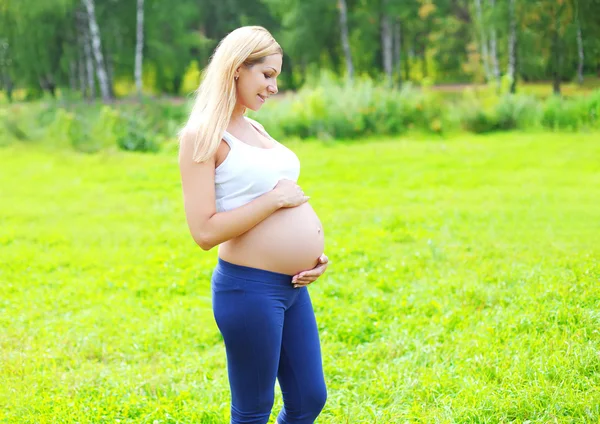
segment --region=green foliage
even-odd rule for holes
[[[490,113],[480,109],[472,109],[468,108],[465,112],[463,116],[463,125],[466,130],[471,132],[478,133],[482,133],[491,132],[497,130],[498,126],[494,116],[490,114]]]
[[[148,131],[148,125],[138,117],[124,117],[119,120],[115,133],[117,134],[117,143],[120,148],[124,150],[147,152],[155,152],[159,149],[159,145],[150,135]]]
[[[289,136],[329,138],[355,138],[367,135],[383,135],[400,134],[412,129],[423,129],[427,131],[438,132],[443,131],[443,107],[434,95],[428,95],[406,83],[401,90],[392,89],[384,82],[377,83],[367,76],[358,77],[352,82],[345,79],[338,79],[330,72],[322,72],[319,79],[313,82],[314,86],[307,84],[296,94],[265,105],[259,113],[249,113],[265,122],[272,133],[283,136]]]
[[[30,116],[30,107],[23,105],[16,105],[9,108],[0,108],[0,132],[3,136],[2,144],[9,144],[13,141],[18,141],[23,142],[31,140],[31,136],[29,133],[31,130],[31,126],[27,126],[27,120]]]
[[[597,128],[600,123],[600,89],[591,95],[577,99],[570,99],[564,100],[557,96],[553,96],[545,103],[542,118],[542,124],[551,129],[556,129],[577,130],[587,128]]]
[[[496,116],[498,123],[498,130],[527,129],[531,129],[537,127],[540,106],[533,96],[505,94],[500,99],[496,107]]]
[[[138,151],[156,151],[158,146],[144,131],[143,125],[136,119],[129,118],[107,105],[101,105],[95,113],[78,113],[62,108],[56,108],[53,121],[47,128],[45,135],[49,145],[60,147],[70,146],[78,151],[92,153],[108,147],[116,145],[125,150]]]
[[[283,73],[280,78],[282,88],[295,90],[303,84],[314,68],[324,68],[338,75],[347,75],[345,51],[341,44],[340,11],[337,0],[176,0],[170,1],[146,0],[144,7],[143,88],[146,93],[185,95],[197,81],[185,81],[191,65],[197,63],[200,70],[206,66],[218,42],[232,30],[243,25],[263,25],[271,31],[284,49]],[[492,60],[490,47],[492,34],[496,37],[497,60],[501,74],[506,72],[511,25],[508,1],[500,2],[481,1],[482,12],[480,17],[473,2],[445,0],[395,1],[366,1],[346,0],[349,48],[355,74],[380,78],[383,74],[382,24],[389,21],[394,80],[420,83],[427,79],[440,83],[456,83],[483,80],[483,40],[488,47],[487,60]],[[80,0],[2,0],[0,4],[0,89],[19,90],[22,99],[37,100],[50,93],[64,100],[71,89],[79,96],[79,64],[86,61],[81,49],[84,37],[80,30],[87,22],[77,22],[76,16],[83,8]],[[585,59],[582,63],[584,74],[597,74],[597,64],[593,59],[600,56],[600,5],[597,0],[580,0],[569,2],[549,0],[515,2],[518,74],[518,82],[550,80],[556,73],[563,84],[576,77],[579,61],[577,37],[580,28]],[[135,57],[137,14],[137,1],[96,1],[94,5],[105,63],[116,97],[125,97],[136,89],[133,81]],[[398,123],[383,123],[392,129]]]
[[[34,104],[19,104],[0,109],[0,130],[7,135],[4,144],[29,141],[55,148],[71,148],[77,151],[91,153],[116,147],[132,151],[157,152],[164,141],[165,136],[158,133],[149,123],[153,119],[160,124],[156,126],[164,131],[174,131],[174,119],[182,116],[180,112],[173,112],[173,119],[169,119],[169,112],[175,109],[168,105],[156,105],[156,109],[165,114],[166,120],[159,119],[156,111],[145,114],[140,112],[141,108],[130,105],[115,107],[101,104],[81,105],[66,108],[61,104],[48,105],[44,103]],[[147,106],[146,111],[154,109]]]
[[[418,132],[446,135],[458,131],[485,133],[498,131],[547,129],[575,131],[600,128],[600,89],[583,96],[541,98],[523,93],[511,94],[493,85],[480,89],[465,89],[460,93],[446,94],[429,85],[418,87],[406,82],[400,89],[391,87],[384,81],[372,79],[365,75],[357,77],[354,81],[336,77],[332,72],[322,72],[297,92],[277,96],[266,103],[259,112],[248,111],[249,115],[261,121],[272,136],[278,139],[300,138],[337,139],[354,139],[371,136],[390,136]],[[4,135],[3,144],[28,141],[44,143],[50,146],[70,146],[78,151],[93,152],[117,146],[123,150],[154,152],[170,140],[174,140],[177,132],[186,120],[190,104],[172,99],[143,99],[118,103],[113,105],[41,102],[24,104],[16,104],[0,109],[0,129]]]
[[[105,114],[110,116],[113,123],[113,133],[117,144],[122,150],[145,152],[157,152],[160,148],[159,136],[153,130],[150,123],[152,118],[151,115],[143,113],[147,104],[145,102],[141,107],[135,106],[131,108],[111,109],[105,109]],[[165,115],[165,122],[169,122],[168,115]]]
[[[268,103],[257,113],[249,112],[263,123],[275,136],[282,137],[296,136],[302,138],[315,137],[323,139],[339,138],[347,139],[373,135],[396,135],[411,130],[440,133],[461,129],[477,133],[546,127],[550,129],[576,130],[583,127],[598,128],[598,102],[600,90],[588,95],[574,96],[570,98],[550,98],[546,101],[527,94],[511,94],[507,92],[509,80],[499,92],[496,86],[491,84],[481,90],[467,89],[457,98],[451,100],[427,85],[418,89],[407,83],[400,89],[391,88],[384,82],[378,82],[367,77],[359,77],[353,82],[338,79],[330,73],[322,72],[320,78],[307,84],[297,93]]]
[[[459,103],[460,119],[465,130],[476,133],[481,133],[519,129],[531,129],[539,126],[540,114],[540,104],[534,97],[526,95],[515,95],[508,93],[497,95],[494,90],[482,90],[478,96],[472,92]]]

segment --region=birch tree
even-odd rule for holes
[[[480,46],[482,63],[484,70],[486,81],[490,81],[492,78],[489,63],[489,59],[488,48],[482,9],[481,0],[475,0],[475,5],[480,35],[480,40],[479,42]]]
[[[137,25],[136,38],[135,61],[135,68],[134,75],[137,93],[140,97],[142,93],[142,71],[143,49],[144,19],[144,0],[137,0]]]
[[[95,76],[94,62],[91,49],[91,42],[89,34],[89,28],[86,10],[79,8],[76,12],[76,28],[78,36],[80,60],[80,85],[82,96],[89,101],[93,101],[96,97]]]
[[[95,59],[96,69],[96,73],[98,80],[103,101],[107,102],[112,100],[110,93],[111,91],[108,85],[108,77],[107,75],[103,57],[100,34],[95,15],[95,7],[94,0],[82,0],[86,9],[89,28],[89,33],[91,41],[92,53]]]
[[[500,74],[499,67],[497,50],[496,27],[495,4],[495,0],[490,0],[491,17],[490,21],[490,48],[491,66],[494,79],[498,85],[500,81]]]

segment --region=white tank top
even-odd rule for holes
[[[216,206],[217,212],[227,211],[243,205],[273,189],[280,179],[287,179],[297,182],[300,171],[300,161],[294,152],[275,140],[267,133],[262,125],[246,116],[246,120],[260,132],[274,142],[274,148],[262,148],[253,146],[243,142],[225,131],[222,138],[229,144],[230,150],[224,161],[215,170],[215,184]]]

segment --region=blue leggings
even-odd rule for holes
[[[284,405],[277,418],[279,424],[312,424],[323,408],[328,396],[323,372],[319,337],[315,316],[307,287],[295,288],[291,285],[292,276],[230,263],[219,258],[211,280],[213,313],[217,325],[223,337],[226,351],[228,376],[231,393],[231,424],[245,423],[264,424],[268,422],[273,405],[275,380],[279,381]]]

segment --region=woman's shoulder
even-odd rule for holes
[[[198,130],[188,125],[186,125],[178,131],[177,137],[179,142],[180,147],[188,146],[192,146],[194,145],[198,135]]]
[[[245,120],[246,119],[257,126],[263,130],[265,130],[263,125],[259,122],[253,119],[248,117],[249,116],[245,116]]]

